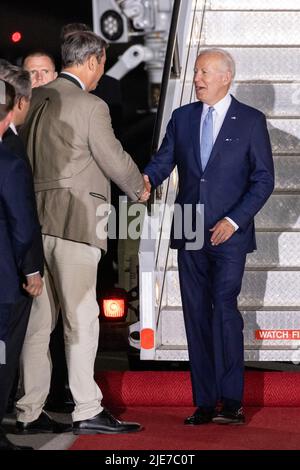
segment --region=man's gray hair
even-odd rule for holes
[[[3,65],[2,66],[0,62],[0,78],[7,81],[9,83],[14,87],[16,94],[16,101],[23,97],[27,100],[31,99],[32,90],[31,81],[30,75],[28,71],[24,70],[20,67],[11,64]]]
[[[231,54],[225,50],[220,48],[212,48],[208,49],[205,49],[200,52],[198,57],[209,54],[215,54],[221,56],[223,62],[226,67],[227,70],[229,70],[232,76],[232,79],[234,79],[236,71],[235,61],[234,60]]]
[[[64,68],[69,67],[75,65],[82,65],[93,55],[95,55],[99,63],[106,47],[106,42],[99,36],[92,32],[88,31],[77,31],[66,35],[65,39],[62,44],[62,64]]]

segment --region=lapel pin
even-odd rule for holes
[[[231,119],[236,120],[238,118],[235,116],[231,116]]]

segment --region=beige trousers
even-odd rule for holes
[[[99,309],[96,299],[97,266],[101,257],[101,250],[92,246],[58,238],[47,235],[43,235],[45,259],[45,284],[42,295],[34,300],[21,357],[21,376],[24,389],[24,395],[17,403],[18,415],[17,419],[22,422],[31,422],[39,417],[49,392],[52,366],[49,351],[49,345],[50,335],[55,326],[58,317],[59,309],[61,309],[63,319],[66,356],[68,369],[69,385],[76,405],[72,414],[73,421],[83,420],[93,417],[103,409],[101,405],[102,394],[94,379],[94,365],[98,346],[99,332]]]

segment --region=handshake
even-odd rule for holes
[[[143,175],[144,183],[144,190],[142,194],[139,199],[139,202],[144,202],[148,201],[149,198],[151,193],[151,185],[149,179],[150,178],[146,175]]]

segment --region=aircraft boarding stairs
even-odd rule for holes
[[[160,143],[173,109],[195,100],[193,85],[193,71],[195,59],[201,49],[209,47],[220,47],[229,51],[236,61],[237,73],[232,92],[236,98],[263,111],[267,116],[276,169],[276,187],[274,193],[256,218],[256,225],[258,250],[249,256],[238,305],[244,318],[245,361],[287,361],[300,362],[300,120],[300,0],[184,0],[180,2],[175,1],[178,16],[174,12],[172,26],[176,33],[177,41],[169,42],[169,52],[176,54],[179,65],[177,76],[171,75],[167,81],[160,133]],[[156,197],[154,211],[145,218],[139,256],[140,280],[140,323],[132,328],[139,328],[141,339],[141,359],[177,361],[188,360],[188,356],[178,277],[177,252],[169,249],[170,215],[164,204],[173,205],[176,194],[177,177],[176,168],[168,180],[163,183],[161,198]]]

